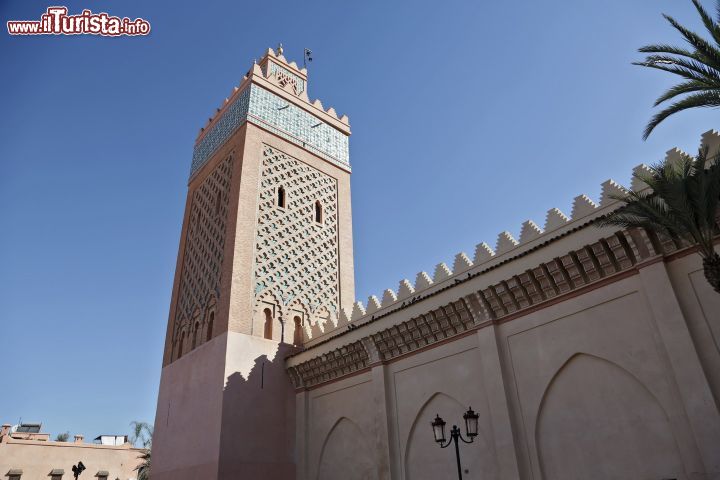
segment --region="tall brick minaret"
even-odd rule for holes
[[[301,344],[311,321],[321,321],[352,305],[354,288],[348,142],[350,131],[347,117],[338,118],[333,108],[325,110],[319,100],[310,103],[307,93],[307,71],[286,60],[280,46],[276,53],[271,49],[254,65],[205,126],[195,142],[166,337],[154,435],[152,476],[154,480],[215,479],[291,479],[295,477],[294,450],[295,393],[285,373],[283,358],[292,345]]]

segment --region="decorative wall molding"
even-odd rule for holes
[[[433,309],[375,333],[370,333],[359,340],[325,354],[288,367],[296,388],[308,388],[358,372],[377,362],[386,362],[458,336],[489,323],[495,323],[518,317],[535,309],[563,299],[601,282],[621,278],[640,264],[677,253],[690,245],[643,230],[621,231],[542,263],[522,273],[488,285],[457,300]],[[420,295],[407,300],[394,311],[400,310],[428,298]],[[375,318],[362,324],[348,325],[348,332],[379,320]],[[340,361],[337,356],[351,355],[347,361]],[[312,352],[319,344],[307,349]],[[465,281],[475,277],[471,274]],[[453,289],[457,283],[447,288]]]
[[[322,355],[289,369],[290,377],[296,388],[308,388],[367,368],[370,364],[369,355],[362,342],[355,342]]]

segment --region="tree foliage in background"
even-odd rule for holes
[[[69,440],[70,434],[69,432],[63,432],[65,433],[60,433],[56,435],[55,441],[60,442],[66,442]]]
[[[677,161],[666,161],[650,168],[650,172],[633,174],[651,188],[638,191],[631,191],[625,196],[614,196],[626,204],[599,221],[600,226],[606,225],[619,226],[625,228],[644,228],[648,230],[669,235],[673,239],[681,239],[697,246],[698,252],[702,258],[705,277],[716,292],[720,293],[720,255],[715,251],[714,244],[715,237],[718,233],[718,203],[720,203],[720,155],[715,155],[710,167],[706,169],[708,148],[700,148],[697,157],[684,157]]]
[[[151,454],[151,449],[146,449],[139,457],[143,461],[133,470],[138,471],[137,480],[150,480]]]
[[[130,441],[134,446],[142,448],[151,448],[153,431],[153,427],[146,422],[136,421],[132,421],[130,424],[132,431],[130,437]]]
[[[137,480],[150,480],[151,454],[153,427],[146,422],[136,421],[132,421],[130,424],[132,431],[130,441],[135,446],[141,445],[144,450],[142,454],[138,458],[142,460],[141,462],[134,470],[138,472]]]
[[[699,107],[720,107],[720,0],[716,4],[716,20],[711,17],[698,0],[692,0],[711,39],[707,40],[701,36],[679,24],[675,19],[667,15],[662,15],[681,35],[689,45],[690,49],[664,44],[656,44],[645,46],[639,49],[640,52],[649,54],[643,62],[633,62],[636,65],[665,71],[681,77],[683,81],[670,88],[657,99],[654,106],[658,106],[677,97],[681,98],[654,115],[644,130],[643,138],[646,139],[659,124],[671,115],[687,109]]]

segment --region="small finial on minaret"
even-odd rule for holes
[[[277,49],[277,54],[278,56],[283,54],[283,48],[282,43],[279,43]]]

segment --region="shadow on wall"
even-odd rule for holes
[[[227,378],[223,392],[218,479],[254,478],[286,480],[295,478],[294,450],[295,446],[295,392],[285,369],[285,357],[297,349],[287,344],[273,344],[264,340],[254,340],[269,351],[256,357],[246,380],[240,372],[231,373]]]

